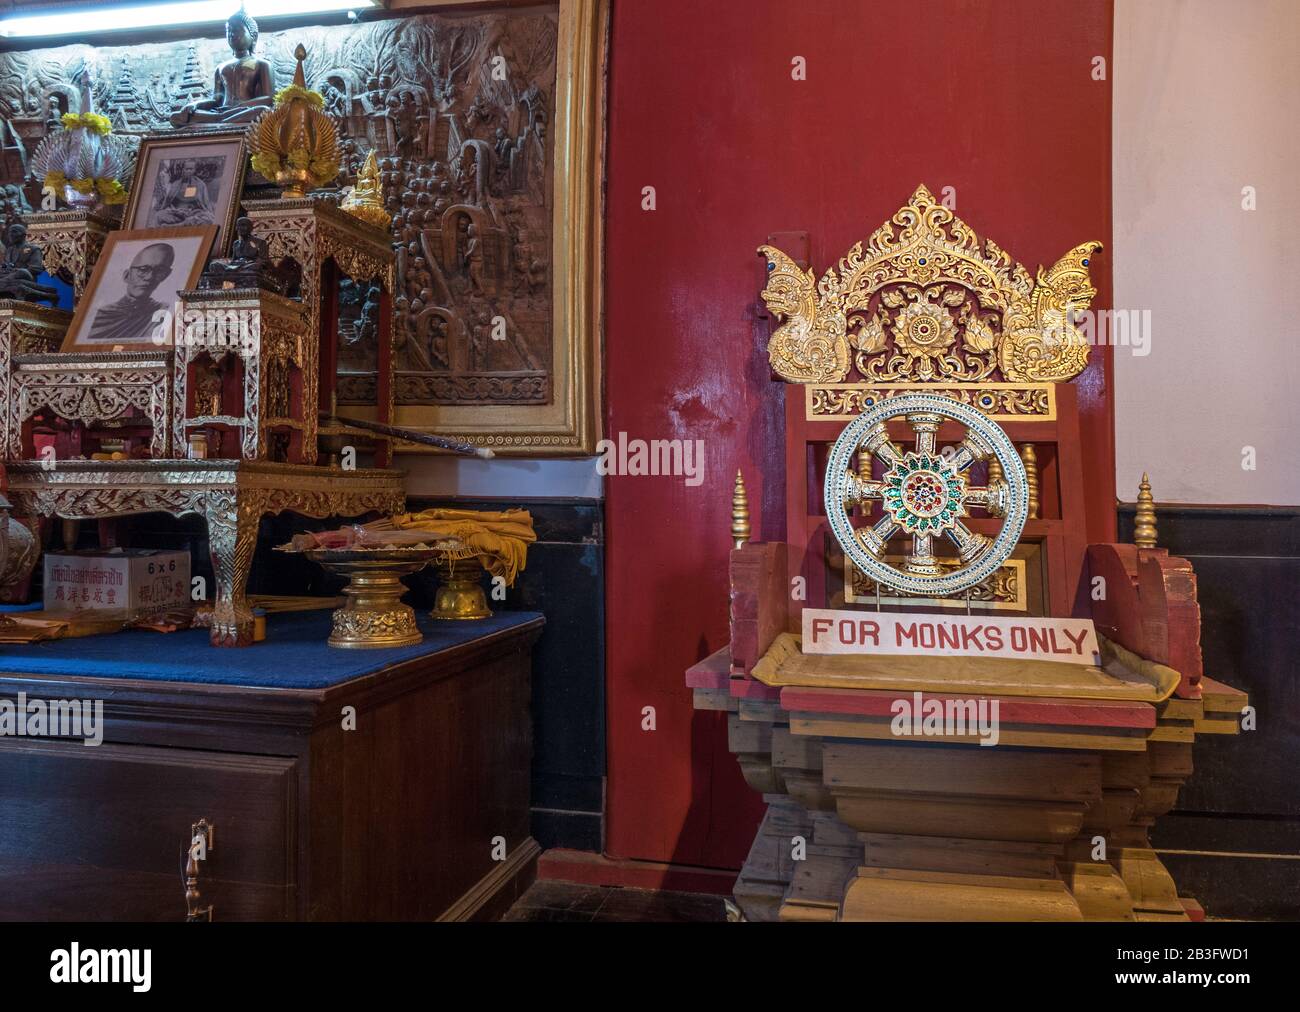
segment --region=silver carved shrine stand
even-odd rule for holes
[[[358,220],[332,205],[307,199],[251,201],[244,206],[273,258],[291,257],[302,269],[300,302],[255,289],[184,291],[175,347],[148,352],[59,351],[71,314],[24,303],[0,302],[0,435],[14,516],[96,520],[155,512],[205,518],[215,578],[211,642],[218,647],[251,644],[254,620],[244,594],[262,517],[287,512],[320,519],[404,510],[403,474],[386,468],[392,454],[389,440],[336,424],[320,427],[320,411],[334,415],[338,385],[338,291],[340,275],[380,285],[374,405],[360,412],[391,424],[394,406],[391,300],[395,281],[395,259],[387,232]],[[120,421],[125,410],[135,411],[151,425],[148,460],[37,459],[26,428],[31,416],[44,408],[86,427]],[[29,216],[31,240],[44,246],[47,266],[71,276],[79,298],[112,222],[80,211]],[[348,436],[374,441],[376,469],[346,469],[318,464],[319,436]],[[206,459],[187,459],[189,439],[200,431],[217,439]],[[191,318],[205,322],[199,330],[185,327]]]
[[[376,337],[375,399],[373,405],[348,406],[388,425],[394,423],[395,401],[392,301],[396,282],[396,259],[388,231],[365,222],[324,201],[303,198],[244,201],[245,214],[252,220],[254,235],[268,243],[268,254],[274,259],[290,258],[301,267],[300,300],[307,313],[310,333],[319,334],[319,408],[330,416],[331,422],[319,430],[319,436],[346,436],[375,442],[375,466],[387,466],[391,460],[391,441],[365,431],[340,425],[331,421],[337,412],[339,377],[339,283],[343,274],[358,284],[377,283],[380,289]]]
[[[374,469],[354,470],[245,460],[166,460],[98,461],[74,460],[47,465],[34,461],[8,462],[9,494],[16,515],[78,519],[102,519],[160,511],[177,517],[194,514],[205,518],[215,578],[214,615],[210,635],[213,646],[246,646],[252,642],[253,616],[246,602],[245,591],[261,517],[287,511],[315,518],[354,517],[373,511],[395,513],[404,509],[403,475],[398,471]]]

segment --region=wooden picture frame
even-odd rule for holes
[[[248,162],[246,131],[222,129],[146,135],[141,141],[122,225],[125,230],[155,229],[213,224],[218,227],[214,248],[221,257],[228,251],[233,235],[233,225],[238,213]],[[187,162],[197,163],[200,169],[193,184],[186,185],[184,179],[176,176]],[[164,199],[170,206],[159,200],[160,187],[171,187]]]
[[[60,351],[148,351],[171,346],[172,326],[178,317],[177,292],[195,288],[217,235],[218,225],[173,228],[109,231],[86,288],[76,308]],[[171,260],[155,248],[162,246],[171,248]],[[151,280],[166,267],[167,271],[156,283]],[[138,270],[142,276],[128,277],[128,272]],[[103,317],[99,314],[106,309],[114,310]]]

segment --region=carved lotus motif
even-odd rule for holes
[[[950,314],[942,305],[925,300],[918,299],[903,307],[896,315],[893,322],[894,341],[898,351],[912,359],[918,378],[931,380],[936,374],[934,361],[945,355],[956,341],[957,328]]]

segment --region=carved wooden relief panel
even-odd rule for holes
[[[591,255],[599,180],[598,137],[605,10],[600,0],[563,0],[559,3],[451,15],[433,14],[260,34],[255,49],[275,70],[277,88],[290,82],[297,43],[306,46],[308,85],[325,95],[326,109],[340,122],[345,185],[371,149],[378,154],[397,257],[395,313],[398,422],[466,438],[511,453],[576,453],[594,444],[594,291],[597,257]],[[174,110],[209,93],[214,67],[230,55],[220,37],[98,48],[79,45],[0,54],[0,215],[16,215],[40,200],[36,182],[24,179],[31,153],[64,111],[80,111],[76,81],[84,67],[92,70],[96,111],[109,116],[119,134],[140,135],[165,128]],[[342,403],[374,400],[376,350],[367,279],[344,284],[338,337]],[[578,166],[581,178],[556,180],[556,164]]]

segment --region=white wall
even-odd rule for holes
[[[394,463],[407,473],[406,490],[408,496],[459,496],[527,499],[538,498],[601,498],[603,494],[603,479],[596,471],[597,458],[561,459],[525,459],[502,457],[487,460],[440,455],[399,454]]]
[[[1114,351],[1118,495],[1132,502],[1142,471],[1149,471],[1157,502],[1295,505],[1300,503],[1300,233],[1300,8],[1299,0],[1116,0],[1113,64],[1114,306],[1151,311],[1151,351],[1143,358],[1120,346]],[[1255,187],[1257,210],[1242,210],[1242,188]],[[1242,469],[1243,447],[1256,450],[1257,470]]]

